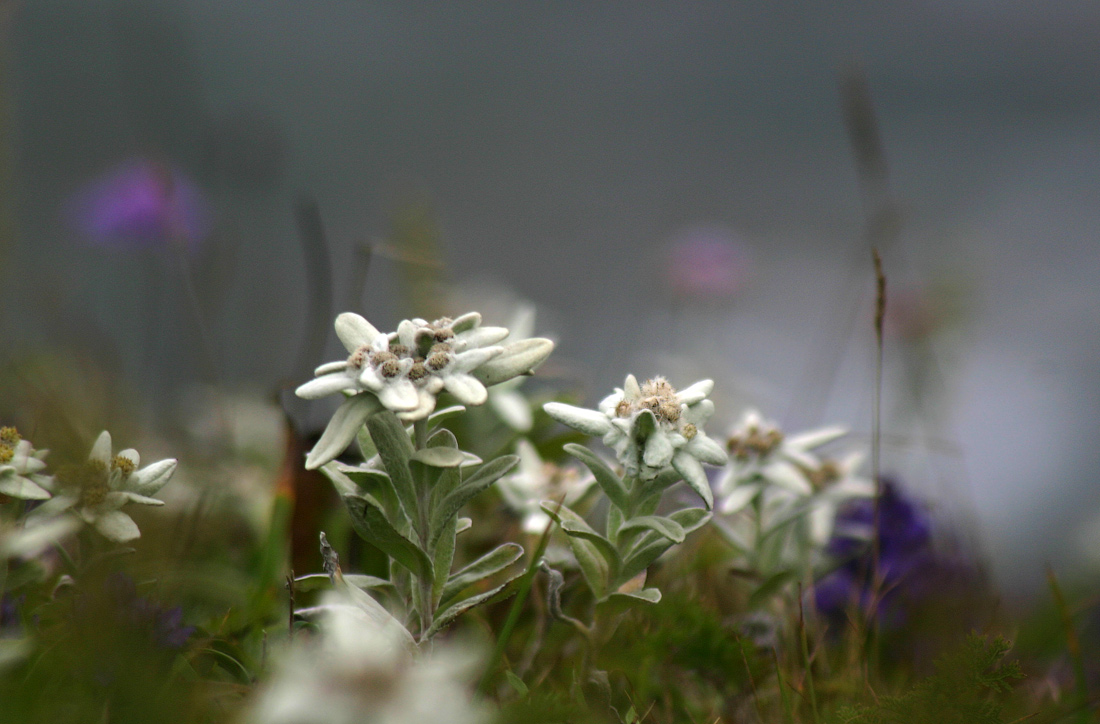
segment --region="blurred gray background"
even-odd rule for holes
[[[383,329],[409,312],[402,280],[424,265],[391,252],[400,233],[430,237],[457,297],[530,300],[539,307],[539,332],[560,340],[550,380],[597,400],[626,375],[665,372],[680,386],[705,375],[717,379],[717,432],[750,403],[792,428],[842,421],[864,445],[871,424],[873,280],[860,189],[836,84],[844,68],[861,67],[873,102],[901,223],[897,241],[882,249],[891,292],[885,368],[884,467],[978,538],[1009,592],[1042,586],[1041,564],[1100,567],[1100,289],[1100,7],[1091,2],[695,3],[542,3],[180,0],[4,1],[1,349],[6,365],[44,356],[76,387],[102,384],[80,366],[95,358],[150,410],[171,409],[197,380],[264,395],[290,382],[306,330],[307,278],[293,207],[305,195],[316,200],[327,231],[337,308],[354,306]],[[91,240],[73,207],[128,162],[175,170],[202,195],[201,228],[182,244],[147,234],[138,244]],[[712,264],[734,266],[724,288],[691,283],[690,270]],[[351,279],[364,241],[379,244],[361,294]],[[133,203],[125,189],[94,203]],[[697,249],[729,250],[719,263]]]

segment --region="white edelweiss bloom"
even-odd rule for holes
[[[44,459],[48,451],[44,450],[36,451],[30,442],[21,438],[15,427],[1,427],[0,432],[0,501],[4,496],[25,500],[44,500],[50,497],[49,490],[52,486],[52,477],[40,473],[46,466]]]
[[[719,481],[720,511],[728,516],[727,525],[741,525],[746,536],[748,528],[768,531],[780,526],[794,525],[802,528],[810,548],[822,549],[830,537],[838,508],[852,499],[875,495],[874,482],[857,474],[864,457],[862,453],[852,453],[839,460],[823,457],[815,450],[847,433],[842,427],[826,427],[787,438],[774,423],[763,420],[756,410],[748,410],[731,433],[727,445],[730,455],[730,462]],[[753,523],[743,516],[735,516],[758,498],[759,522]]]
[[[297,637],[272,679],[261,691],[247,721],[266,724],[412,724],[441,719],[458,724],[476,724],[487,720],[487,711],[474,702],[468,681],[476,672],[476,659],[451,644],[439,645],[429,654],[419,655],[396,630],[382,625],[335,593],[326,597],[317,637]]]
[[[521,439],[516,444],[516,452],[520,459],[517,471],[499,479],[497,485],[506,504],[521,517],[521,524],[524,531],[533,534],[541,534],[550,523],[550,518],[541,508],[542,501],[561,502],[567,507],[571,507],[583,498],[595,482],[595,478],[588,469],[563,468],[543,460],[529,440]]]
[[[55,485],[58,489],[53,498],[36,508],[31,515],[37,521],[50,518],[69,510],[110,540],[117,542],[125,542],[140,537],[140,532],[136,524],[121,508],[129,503],[159,506],[165,504],[161,500],[151,497],[169,481],[177,466],[176,459],[165,459],[139,469],[140,457],[136,450],[126,449],[113,456],[110,433],[103,431],[94,444],[87,461],[78,467],[61,473]]]
[[[775,423],[763,419],[758,411],[749,408],[731,431],[726,446],[729,453],[728,463],[719,479],[718,488],[722,501],[719,507],[720,512],[730,514],[740,510],[765,488],[774,485],[800,497],[811,495],[814,489],[809,472],[819,468],[822,462],[811,451],[846,434],[846,428],[837,426],[818,429],[787,438]]]
[[[633,375],[628,375],[622,388],[600,402],[598,412],[559,403],[548,403],[543,409],[558,421],[591,435],[601,436],[604,444],[613,449],[628,475],[649,481],[671,466],[702,498],[709,510],[713,503],[713,494],[701,463],[721,465],[727,462],[727,455],[720,445],[706,435],[702,427],[714,411],[713,403],[706,399],[713,387],[712,380],[699,381],[678,393],[663,377],[656,377],[640,385]]]
[[[350,395],[336,412],[318,443],[307,457],[306,468],[315,469],[334,459],[344,450],[369,416],[383,409],[393,411],[404,422],[423,420],[435,410],[437,394],[447,390],[465,405],[482,405],[487,399],[486,387],[530,372],[545,360],[554,346],[548,339],[533,339],[503,346],[494,345],[509,333],[502,327],[480,327],[481,315],[472,311],[455,319],[444,318],[431,322],[421,319],[403,320],[394,333],[383,334],[358,314],[345,313],[338,316],[335,327],[338,336],[350,353],[346,361],[337,361],[317,367],[315,379],[300,386],[295,392],[299,397],[313,399],[340,392]]]
[[[338,392],[354,394],[368,392],[376,396],[384,407],[397,413],[406,421],[421,420],[434,410],[436,396],[445,389],[466,405],[483,405],[487,396],[485,385],[469,373],[504,351],[502,347],[490,345],[508,334],[508,329],[496,327],[480,327],[480,314],[470,313],[453,320],[445,318],[431,322],[421,319],[403,320],[395,333],[382,334],[358,314],[343,313],[336,320],[337,335],[351,354],[346,361],[329,363],[317,368],[315,379],[300,386],[295,392],[302,398],[314,399]]]

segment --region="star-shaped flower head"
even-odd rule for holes
[[[824,468],[822,459],[810,452],[848,433],[845,428],[836,426],[823,428],[788,437],[780,429],[776,423],[764,419],[756,409],[748,409],[731,431],[726,444],[730,459],[718,482],[718,490],[723,499],[719,510],[724,513],[733,513],[745,506],[765,487],[774,486],[798,497],[810,496],[826,482],[832,482],[830,471]],[[815,485],[813,478],[820,484]]]
[[[437,394],[447,390],[465,405],[482,405],[487,399],[487,387],[530,373],[545,360],[553,348],[552,341],[539,338],[527,339],[501,346],[497,344],[509,335],[509,329],[501,327],[481,327],[481,314],[472,312],[453,319],[443,318],[430,322],[417,318],[402,321],[394,333],[381,333],[362,316],[345,312],[336,318],[336,334],[350,353],[346,360],[329,363],[317,368],[315,379],[300,386],[295,394],[309,400],[340,392],[350,396],[337,411],[321,439],[307,458],[306,468],[313,469],[333,459],[345,449],[367,417],[383,409],[392,410],[405,422],[424,419],[435,410]]]
[[[628,375],[623,386],[600,402],[598,412],[559,403],[549,403],[543,407],[550,416],[562,423],[591,435],[601,436],[604,443],[615,451],[618,460],[629,476],[649,480],[671,467],[702,497],[708,509],[712,507],[713,496],[701,462],[722,466],[727,460],[726,452],[704,432],[703,426],[715,409],[707,396],[713,388],[713,380],[702,380],[678,392],[661,376],[639,384],[634,375]]]
[[[52,485],[52,477],[40,473],[46,466],[44,458],[48,451],[44,450],[36,451],[29,441],[22,439],[15,427],[0,427],[0,502],[5,497],[27,500],[44,500],[50,497],[49,489]]]
[[[126,449],[113,456],[111,437],[107,431],[103,431],[94,444],[87,461],[80,465],[62,468],[56,482],[57,491],[53,498],[35,509],[33,515],[36,519],[49,518],[66,511],[70,511],[107,538],[116,542],[126,542],[140,537],[140,532],[136,524],[121,508],[129,503],[159,506],[165,504],[161,500],[151,497],[169,481],[177,466],[176,459],[165,459],[139,469],[140,457],[135,449]]]

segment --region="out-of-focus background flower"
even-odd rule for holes
[[[423,299],[410,278],[472,290],[494,286],[538,305],[541,333],[553,332],[560,344],[550,373],[597,400],[627,373],[668,374],[676,385],[706,376],[716,379],[717,431],[750,403],[792,430],[841,421],[866,438],[870,427],[873,371],[873,285],[861,190],[838,92],[838,78],[860,67],[876,114],[900,232],[883,250],[890,291],[886,346],[883,467],[904,476],[919,496],[972,529],[1008,591],[1039,588],[1041,563],[1100,567],[1100,445],[1100,204],[1099,7],[1083,2],[708,3],[630,5],[162,0],[0,2],[0,417],[30,417],[51,447],[69,424],[74,438],[128,419],[135,428],[194,431],[197,418],[233,430],[240,399],[270,400],[278,387],[297,384],[310,304],[307,209],[318,208],[332,265],[331,301],[389,327]],[[196,413],[196,390],[217,389],[211,409]]]

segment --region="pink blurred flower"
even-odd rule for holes
[[[173,242],[183,243],[193,250],[209,232],[210,222],[209,206],[198,186],[180,171],[164,163],[144,158],[139,158],[124,163],[105,173],[76,194],[71,203],[71,218],[74,226],[89,242],[100,246],[127,249],[155,246]]]
[[[677,296],[716,300],[727,299],[739,292],[749,275],[750,263],[748,250],[732,231],[722,226],[706,224],[689,227],[677,233],[667,245],[665,261],[666,281],[672,293]]]

